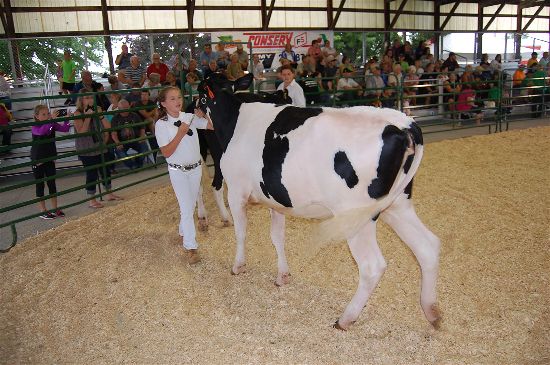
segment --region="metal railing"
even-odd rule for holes
[[[310,85],[317,86],[316,90],[306,90],[305,94],[308,105],[338,107],[357,105],[391,105],[414,117],[426,134],[472,128],[488,128],[488,133],[508,130],[510,123],[516,119],[537,117],[548,114],[547,106],[550,101],[550,78],[546,75],[531,75],[519,86],[513,87],[512,82],[503,71],[497,79],[465,82],[457,81],[451,91],[439,75],[422,79],[415,85],[408,84],[406,79],[400,79],[397,85],[389,87],[366,88],[364,75],[352,77],[361,86],[361,90],[337,90],[337,78],[298,79],[299,83],[310,81]],[[23,140],[0,148],[0,153],[24,149],[41,143],[64,142],[80,137],[95,135],[100,145],[87,150],[66,149],[54,156],[32,161],[25,151],[22,155],[24,161],[0,166],[0,177],[8,175],[20,169],[30,169],[33,164],[76,158],[80,154],[94,151],[101,155],[101,163],[85,167],[76,162],[70,169],[58,169],[56,175],[39,179],[26,179],[22,182],[0,185],[0,194],[9,194],[37,183],[73,176],[94,169],[102,169],[103,173],[99,175],[96,181],[77,185],[53,194],[37,197],[0,207],[0,215],[55,197],[61,196],[99,184],[99,193],[61,205],[59,209],[69,208],[83,203],[93,198],[100,198],[109,193],[121,190],[166,175],[166,171],[143,177],[136,173],[152,169],[166,163],[162,160],[146,164],[136,169],[124,171],[109,177],[106,171],[110,166],[132,160],[149,157],[160,149],[150,149],[122,158],[107,158],[104,151],[133,143],[147,143],[154,135],[139,136],[119,143],[105,142],[102,137],[103,133],[115,132],[123,128],[145,126],[148,122],[139,122],[118,127],[102,128],[97,118],[101,116],[111,116],[122,111],[103,111],[98,108],[98,96],[130,92],[126,89],[122,90],[72,94],[78,96],[94,95],[94,112],[92,116],[96,125],[95,132],[62,134],[49,139],[33,140]],[[17,243],[16,224],[40,216],[43,212],[11,217],[0,223],[0,229],[10,227],[12,234],[12,244],[1,252],[7,251]],[[21,120],[9,124],[8,128],[29,134],[30,127],[46,123],[77,119],[81,117],[72,115],[41,122]],[[26,102],[55,103],[55,99],[65,99],[68,95],[51,95],[16,99],[10,100],[14,104]],[[135,173],[137,180],[103,192],[100,185],[110,186],[110,182]],[[256,80],[255,87],[256,91],[275,90],[280,80],[272,79]],[[461,89],[470,84],[478,89],[475,100],[464,100]],[[148,108],[142,106],[123,110],[133,112]],[[480,115],[486,116],[484,123],[476,123]],[[326,86],[330,82],[334,85],[329,90]],[[464,103],[471,103],[466,109]]]

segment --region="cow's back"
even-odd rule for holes
[[[346,207],[362,206],[377,197],[369,196],[369,187],[378,176],[378,167],[384,143],[382,136],[390,124],[398,131],[409,126],[412,120],[399,112],[366,107],[359,107],[346,109],[281,107],[255,103],[242,105],[234,136],[222,161],[222,168],[229,185],[233,181],[252,184],[248,187],[253,199],[299,216],[319,217]],[[401,165],[402,155],[396,163]]]

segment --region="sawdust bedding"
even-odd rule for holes
[[[187,265],[177,237],[178,207],[170,185],[32,237],[1,256],[0,363],[193,363],[430,364],[550,364],[549,265],[549,153],[550,127],[545,127],[429,144],[412,193],[420,217],[442,240],[441,265],[438,283],[439,302],[444,318],[441,329],[435,331],[424,318],[419,305],[420,271],[410,251],[385,224],[379,223],[378,240],[388,263],[387,271],[356,324],[346,333],[330,328],[357,289],[357,269],[344,242],[328,246],[314,256],[306,254],[313,223],[292,217],[287,220],[287,252],[293,281],[282,289],[272,285],[276,274],[276,255],[270,242],[268,212],[260,207],[250,207],[246,275],[230,276],[235,241],[232,227],[222,229],[211,194],[205,195],[212,225],[207,233],[199,233],[203,262],[194,268]]]

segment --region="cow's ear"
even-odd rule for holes
[[[234,91],[241,90],[245,90],[249,89],[253,81],[253,75],[254,74],[250,73],[234,81]]]

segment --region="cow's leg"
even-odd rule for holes
[[[199,189],[199,193],[197,198],[198,216],[198,229],[203,232],[208,230],[207,212],[205,206],[203,199],[203,190],[202,183]]]
[[[230,189],[228,192],[228,201],[231,213],[233,217],[234,226],[236,238],[236,256],[232,270],[232,274],[237,275],[246,271],[245,264],[245,245],[247,221],[246,208],[247,199],[244,199],[242,195],[234,194]]]
[[[229,227],[231,224],[231,219],[228,211],[225,205],[223,191],[223,184],[218,190],[216,187],[212,187],[215,198],[216,203],[218,207],[223,225],[225,227]]]
[[[339,329],[346,330],[355,322],[386,269],[386,263],[377,243],[376,236],[376,222],[370,220],[365,226],[360,229],[355,235],[348,240],[348,244],[351,252],[357,264],[359,272],[359,282],[357,290],[351,301],[347,306],[343,314],[335,324],[334,327]]]
[[[436,285],[439,263],[440,241],[431,231],[427,229],[417,216],[412,203],[403,193],[392,205],[381,214],[381,219],[393,228],[398,235],[410,248],[414,254],[420,266],[422,275],[421,300],[421,305],[427,319],[435,328],[439,327],[441,319],[436,300]]]
[[[289,269],[286,257],[284,248],[285,234],[285,216],[282,214],[270,208],[271,220],[271,238],[274,245],[277,253],[277,257],[278,273],[275,283],[278,287],[290,283],[290,276]]]

